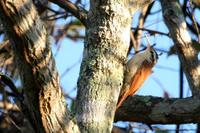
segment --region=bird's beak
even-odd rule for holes
[[[148,50],[152,47],[151,46],[148,42],[147,46],[147,50]]]

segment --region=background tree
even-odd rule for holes
[[[200,35],[199,32],[199,23],[195,17],[196,13],[199,9],[199,1],[182,1],[181,4],[176,0],[160,0],[164,21],[170,33],[144,28],[147,17],[162,11],[152,12],[153,7],[157,1],[145,0],[138,1],[136,0],[131,1],[105,0],[90,1],[88,10],[87,2],[79,0],[71,2],[67,0],[44,0],[40,1],[22,0],[0,0],[1,36],[2,43],[0,46],[0,65],[2,73],[0,75],[0,84],[2,96],[0,129],[4,132],[28,132],[100,132],[127,132],[123,129],[113,125],[113,121],[118,121],[141,122],[149,124],[169,124],[198,123],[200,118],[199,114],[200,104],[199,94],[200,82],[200,69],[198,57]],[[115,109],[119,94],[123,81],[124,68],[127,59],[127,55],[132,54],[132,49],[137,50],[144,46],[142,41],[143,35],[143,31],[147,31],[151,35],[155,35],[160,34],[172,39],[174,44],[169,51],[158,49],[156,50],[172,54],[177,54],[181,63],[180,76],[182,81],[184,71],[192,93],[192,97],[182,98],[182,91],[180,91],[180,98],[168,98],[168,93],[164,90],[165,98],[148,96],[137,96],[129,97],[116,114]],[[84,50],[80,74],[78,81],[78,88],[76,100],[72,98],[68,95],[63,93],[54,59],[59,52],[61,47],[61,41],[67,38],[76,41],[85,38]],[[141,10],[137,27],[131,27],[132,20],[132,16],[139,8]],[[65,96],[73,101],[71,108],[67,109]],[[52,39],[55,43],[56,49],[53,56],[51,51]],[[63,19],[68,20],[59,27],[57,23]],[[67,73],[70,69],[66,69],[61,78]],[[84,26],[87,31],[83,34]],[[184,89],[180,85],[180,90]],[[14,84],[13,85],[13,81],[18,81]],[[179,130],[179,124],[176,129]],[[130,125],[130,132],[132,128]]]

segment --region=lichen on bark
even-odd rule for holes
[[[88,14],[88,18],[87,25],[89,25],[86,30],[86,36],[84,52],[79,81],[78,84],[78,100],[76,113],[78,117],[77,119],[80,127],[82,131],[99,132],[110,132],[112,128],[112,123],[114,115],[115,108],[118,96],[122,85],[123,79],[123,69],[129,45],[130,38],[129,36],[130,32],[131,16],[128,10],[123,1],[112,0],[110,1],[102,0],[100,1],[91,1],[91,6]]]

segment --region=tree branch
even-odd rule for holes
[[[0,73],[0,83],[2,80],[2,82],[8,86],[9,86],[9,87],[12,91],[21,104],[23,104],[23,99],[24,101],[23,95],[24,94],[20,93],[10,78],[2,73],[1,71]]]
[[[86,25],[87,14],[87,11],[82,8],[81,8],[77,6],[71,2],[67,0],[48,0],[51,2],[55,4],[56,4],[64,9],[69,12],[82,22],[84,26],[85,25],[86,27],[87,23]]]
[[[182,11],[182,10],[178,1],[176,0],[169,0],[171,1],[165,0],[161,0],[162,9],[164,20],[170,32],[170,34],[175,44],[176,50],[178,54],[179,59],[183,67],[184,73],[185,73],[190,87],[194,96],[200,96],[200,66],[197,55],[197,51],[195,49],[192,45],[192,41],[190,36],[187,30],[187,28]]]
[[[135,13],[136,10],[141,9],[146,6],[153,2],[155,0],[127,0],[128,2],[127,3],[129,7],[129,10],[131,14]]]
[[[138,34],[135,35],[136,43],[135,45],[138,46],[134,49],[137,51],[140,47],[142,36],[142,30],[140,30],[144,25],[144,23],[147,17],[145,16],[147,16],[148,6],[147,6],[145,7],[141,10],[141,12],[139,18],[138,27],[137,28],[137,32],[136,33]]]
[[[159,97],[147,96],[133,96],[128,98],[115,114],[115,122],[118,121],[128,121],[141,122],[151,124],[175,124],[192,123],[196,123],[200,122],[200,113],[199,115],[200,107],[200,99],[194,97],[184,98],[185,99],[174,98],[168,99]]]
[[[154,35],[156,34],[165,35],[163,36],[168,36],[169,38],[169,33],[166,33],[155,30],[148,29],[146,28],[136,28],[132,27],[131,29],[136,30],[141,30],[149,32],[149,33]]]
[[[17,105],[12,103],[6,102],[7,103],[1,102],[0,103],[0,109],[5,109],[5,105],[3,104],[6,104],[6,109],[9,110],[16,111],[20,111],[20,110]]]

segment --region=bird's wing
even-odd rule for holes
[[[130,87],[128,95],[130,96],[131,95],[135,94],[135,93],[142,85],[147,78],[151,73],[152,71],[152,67],[148,65],[143,65],[143,67],[139,70],[141,71],[137,72],[133,79],[133,80]]]
[[[117,105],[117,109],[119,108],[127,97],[132,95],[135,94],[135,93],[141,86],[147,78],[151,73],[152,69],[151,71],[152,67],[150,66],[145,64],[144,63],[140,69],[138,69],[137,73],[133,76],[131,85],[126,85],[125,87],[127,88],[124,88],[122,93],[120,97]]]
[[[127,64],[125,71],[123,85],[121,90],[120,93],[119,100],[121,96],[122,97],[127,90],[129,90],[130,87],[132,82],[133,82],[134,75],[136,75],[136,74],[141,68],[137,66],[142,66],[138,64],[132,60],[130,60]]]

